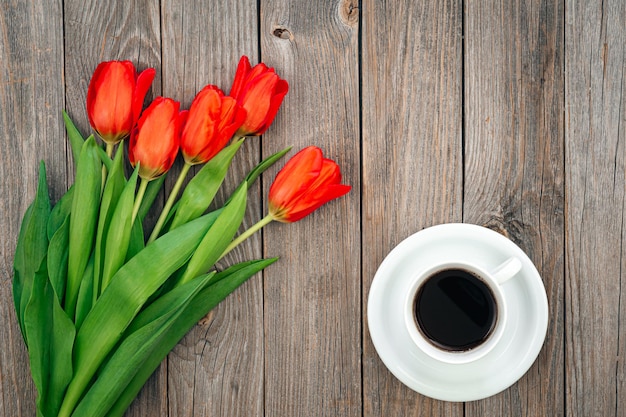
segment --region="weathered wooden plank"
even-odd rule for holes
[[[66,82],[67,110],[83,133],[90,133],[85,104],[87,88],[95,67],[102,61],[127,59],[133,62],[140,71],[148,67],[156,68],[157,74],[145,102],[161,93],[160,46],[160,13],[159,2],[155,0],[135,0],[128,2],[99,2],[86,5],[83,1],[64,1],[64,12],[66,47]]]
[[[88,132],[85,104],[86,86],[98,61],[130,58],[142,69],[151,65],[159,71],[150,96],[165,93],[188,106],[199,87],[212,82],[228,91],[239,55],[245,53],[258,63],[257,19],[261,12],[261,57],[291,83],[291,90],[276,122],[263,138],[263,155],[289,145],[317,144],[343,167],[345,182],[356,187],[349,195],[294,225],[274,224],[233,252],[224,265],[253,257],[280,255],[283,259],[266,271],[264,285],[258,276],[233,295],[184,339],[133,405],[129,415],[339,415],[620,415],[625,408],[626,287],[622,285],[625,193],[624,101],[626,5],[619,0],[550,2],[465,3],[465,63],[462,56],[462,2],[362,1],[363,13],[351,1],[297,2],[288,6],[271,0],[235,3],[146,1],[85,3],[73,0],[46,2],[31,0],[0,5],[0,77],[1,188],[0,320],[8,324],[0,328],[0,416],[34,416],[35,393],[13,311],[11,291],[12,261],[20,220],[35,191],[38,159],[47,161],[53,201],[63,193],[73,176],[59,110],[66,107],[84,133]],[[386,253],[406,236],[431,224],[460,220],[489,226],[507,234],[531,256],[544,278],[551,308],[547,342],[537,362],[520,382],[500,395],[464,406],[431,400],[406,389],[383,367],[368,337],[365,307],[372,277]],[[258,138],[246,142],[227,184],[228,191],[261,156]],[[263,215],[260,187],[252,189],[246,227]],[[461,136],[463,92],[465,104],[465,177]],[[359,29],[362,37],[362,80],[358,76]],[[264,178],[266,192],[278,166]]]
[[[169,416],[263,416],[263,300],[261,276],[256,276],[223,302],[204,320],[190,332],[168,357],[168,382]],[[234,2],[209,2],[197,0],[184,2],[172,1],[163,2],[162,9],[163,35],[163,94],[181,101],[183,108],[188,108],[196,93],[207,84],[215,84],[228,94],[240,55],[245,54],[256,62],[258,49],[257,2],[250,0]],[[236,156],[224,186],[225,191],[216,198],[222,202],[253,166],[259,162],[260,146],[258,138],[249,138]],[[260,234],[247,241],[228,256],[220,266],[224,267],[240,261],[262,257]],[[259,184],[248,193],[249,204],[243,227],[249,227],[258,220],[262,210]],[[174,182],[180,165],[176,165],[168,181]]]
[[[625,251],[624,210],[626,178],[625,164],[626,78],[626,4],[622,1],[587,2],[570,0],[566,4],[565,48],[566,134],[566,208],[566,271],[566,373],[567,415],[624,415],[626,408],[626,349],[626,287],[624,283]]]
[[[380,263],[390,250],[406,237],[429,225],[462,220],[462,3],[458,1],[432,2],[397,1],[363,1],[364,17],[362,39],[363,178],[362,182],[363,304],[367,302],[371,281]],[[437,401],[413,392],[393,377],[379,358],[365,329],[363,352],[364,416],[463,416],[463,404]],[[363,326],[368,326],[365,312]]]
[[[99,62],[113,60],[131,60],[140,71],[148,67],[156,68],[157,74],[145,102],[161,93],[160,10],[159,2],[155,0],[136,0],[125,2],[102,1],[86,3],[82,1],[66,0],[64,4],[65,39],[65,57],[66,105],[67,111],[84,135],[91,134],[86,112],[86,97],[88,85],[94,70]],[[162,366],[148,382],[131,407],[128,416],[167,415],[167,390],[166,367]]]
[[[563,327],[564,225],[563,59],[563,2],[539,1],[492,2],[472,2],[466,7],[465,33],[466,45],[465,76],[465,162],[464,221],[488,226],[506,235],[523,249],[535,263],[542,277],[548,294],[550,319],[546,342],[538,359],[525,376],[511,388],[493,397],[466,405],[466,415],[563,415],[564,365]]]
[[[265,0],[261,3],[261,57],[290,83],[290,90],[274,124],[263,138],[263,152],[268,155],[288,145],[294,145],[291,155],[305,146],[316,145],[323,149],[325,156],[337,161],[342,169],[344,183],[354,186],[350,194],[323,207],[308,217],[295,224],[270,224],[263,233],[265,256],[281,256],[279,262],[267,269],[264,276],[265,382],[265,416],[361,416],[360,270],[359,194],[359,127],[358,42],[359,10],[355,1],[316,1],[300,0],[287,3],[281,1]],[[267,191],[278,166],[265,177],[263,189]]]
[[[65,159],[64,131],[61,114],[64,105],[63,86],[63,35],[61,1],[33,1],[3,2],[0,6],[0,103],[1,112],[0,125],[1,154],[0,159],[0,228],[2,235],[0,242],[0,320],[3,324],[0,329],[0,414],[6,416],[35,416],[35,389],[31,379],[27,353],[18,327],[13,305],[12,287],[13,271],[13,256],[22,217],[36,192],[39,160],[46,162],[50,184],[51,198],[56,201],[65,190],[67,173]]]

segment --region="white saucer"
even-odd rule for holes
[[[527,372],[539,354],[547,331],[548,317],[547,296],[539,273],[527,255],[509,239],[492,230],[476,225],[452,223],[429,227],[407,238],[389,253],[380,266],[372,282],[368,300],[368,324],[373,343],[381,359],[390,371],[403,383],[417,392],[436,399],[450,401],[471,401],[489,397],[511,386]],[[404,324],[403,302],[414,275],[440,261],[453,259],[473,261],[487,269],[494,268],[511,256],[516,256],[522,261],[522,268],[518,274],[502,285],[505,300],[508,307],[508,315],[503,336],[493,350],[477,361],[465,364],[450,364],[438,361],[424,354],[412,341]]]

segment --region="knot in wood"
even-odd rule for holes
[[[340,8],[339,10],[341,19],[345,24],[349,26],[353,26],[357,24],[359,17],[359,13],[358,2],[354,0],[345,0],[340,4]]]
[[[273,30],[272,31],[272,35],[279,38],[284,39],[292,39],[293,37],[291,33],[286,27],[280,26],[275,26]]]

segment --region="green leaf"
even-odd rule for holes
[[[62,403],[65,391],[73,375],[72,358],[72,352],[76,331],[73,322],[67,315],[57,300],[52,300],[52,318],[50,346],[50,380],[47,409],[49,410],[46,416],[56,416]]]
[[[76,306],[75,323],[76,329],[80,329],[82,323],[95,303],[94,290],[94,254],[92,253],[85,269],[79,290]]]
[[[47,231],[49,242],[47,254],[47,264],[49,279],[59,302],[62,303],[65,291],[68,256],[70,215],[73,198],[73,192],[74,188],[72,185],[53,208],[47,223]]]
[[[92,251],[92,247],[94,238],[100,202],[101,185],[102,179],[101,163],[97,153],[95,140],[92,135],[83,145],[77,166],[70,220],[68,271],[67,283],[66,287],[65,310],[71,318],[75,315],[76,303],[81,279]]]
[[[49,243],[47,255],[47,266],[50,281],[58,300],[60,304],[64,296],[67,272],[67,268],[69,237],[69,213],[62,224],[57,230],[52,237]]]
[[[176,211],[172,222],[170,228],[172,230],[199,216],[205,212],[213,200],[223,181],[234,156],[245,139],[240,139],[224,149],[204,165],[196,175],[190,181],[183,192],[177,205]]]
[[[214,277],[216,273],[213,271],[194,279],[187,283],[174,288],[168,292],[162,295],[151,303],[143,310],[139,313],[127,328],[122,338],[125,339],[142,328],[157,320],[161,317],[166,314],[175,306],[179,306],[186,302],[191,301],[191,297],[206,286]],[[193,290],[193,294],[189,293]]]
[[[113,161],[110,156],[106,153],[106,151],[99,146],[95,149],[101,161],[105,167],[107,171],[111,170],[113,165]],[[119,149],[123,149],[123,140],[120,144],[120,145]]]
[[[73,196],[73,185],[68,190],[55,205],[50,215],[47,226],[47,236],[50,241],[60,226],[65,222],[70,213],[72,204]]]
[[[112,165],[108,173],[101,199],[99,217],[96,234],[95,247],[94,270],[94,291],[93,296],[95,301],[101,292],[101,281],[103,266],[104,250],[105,246],[108,241],[107,234],[115,208],[126,183],[123,167],[123,152],[118,151]]]
[[[34,200],[25,213],[20,230],[14,258],[14,267],[13,290],[14,303],[19,324],[28,347],[28,343],[24,329],[24,313],[28,301],[31,297],[31,291],[36,274],[46,256],[48,246],[47,231],[47,224],[51,209],[46,179],[45,166],[42,161],[40,165],[37,193]]]
[[[101,291],[104,291],[113,276],[124,263],[129,245],[133,223],[132,214],[139,167],[137,166],[122,192],[116,205],[109,227],[106,237],[101,286]]]
[[[31,343],[28,350],[32,377],[38,392],[37,403],[38,416],[56,416],[62,401],[65,390],[72,377],[72,367],[71,356],[75,332],[73,323],[63,310],[55,295],[46,272],[44,259],[40,270],[36,273],[32,293],[25,312],[25,330]]]
[[[47,401],[47,395],[49,376],[50,372],[49,367],[49,352],[48,343],[50,331],[50,327],[48,323],[51,311],[48,297],[46,297],[46,287],[47,277],[46,264],[45,259],[41,263],[41,267],[37,272],[34,277],[31,294],[24,311],[24,326],[26,338],[28,341],[28,351],[31,373],[32,378],[38,393],[37,402],[37,409],[43,415],[43,407]]]
[[[215,222],[211,227],[191,258],[180,281],[182,284],[209,271],[221,255],[232,240],[242,221],[245,213],[247,188],[244,186],[235,192],[232,200],[229,204],[225,206]]]
[[[251,170],[247,175],[245,180],[238,185],[237,189],[242,188],[245,183],[248,189],[249,189],[259,176],[291,150],[292,147],[288,147],[270,156],[264,160]],[[234,192],[225,203],[226,205],[230,202],[233,197]]]
[[[132,227],[129,245],[126,256],[126,261],[130,260],[133,257],[142,250],[144,249],[145,245],[144,238],[145,240],[144,233],[142,224],[139,214]]]
[[[254,169],[250,171],[246,178],[246,183],[247,181],[249,187],[263,172],[264,172],[270,167],[274,164],[293,148],[290,146],[270,156],[257,165]]]
[[[63,117],[65,124],[73,156],[75,163],[79,161],[80,154],[85,140],[72,121],[67,113],[63,110]]]
[[[59,416],[69,416],[100,365],[118,341],[123,332],[147,300],[167,279],[175,271],[187,261],[215,220],[215,215],[208,214],[166,234],[149,245],[130,260],[117,272],[106,289],[90,311],[77,334],[74,349],[74,358],[75,372],[66,394]]]
[[[264,260],[250,261],[233,266],[224,271],[217,274],[211,279],[211,283],[193,298],[191,302],[168,330],[165,336],[141,367],[106,416],[111,417],[121,417],[150,376],[166,356],[195,324],[233,291],[256,273],[275,262],[277,258]]]
[[[135,328],[131,325],[122,340],[107,363],[102,366],[98,373],[98,377],[81,401],[72,416],[77,417],[100,417],[104,416],[153,352],[161,344],[169,329],[183,312],[185,308],[193,298],[206,284],[211,278],[213,274],[208,274],[194,280],[183,286],[177,288],[159,299],[160,303],[156,303],[148,307],[150,319],[139,327]],[[137,317],[145,316],[146,310]],[[133,323],[137,322],[137,318]]]

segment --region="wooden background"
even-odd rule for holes
[[[262,138],[248,141],[237,159],[227,190],[262,157],[293,144],[296,150],[313,143],[339,163],[352,192],[294,225],[273,224],[230,255],[229,262],[277,254],[282,259],[232,294],[170,354],[129,411],[128,416],[355,416],[626,416],[626,299],[624,230],[626,110],[626,3],[622,0],[450,0],[442,1],[410,0],[231,0],[138,0],[85,2],[81,0],[3,0],[0,4],[0,247],[0,415],[33,417],[35,394],[12,304],[11,289],[13,252],[22,215],[35,193],[38,160],[47,162],[53,201],[60,197],[74,176],[60,111],[65,108],[86,133],[85,96],[89,80],[98,61],[129,58],[139,66],[158,69],[151,95],[170,95],[187,107],[198,90],[209,82],[229,90],[238,59],[242,53],[273,66],[290,84],[290,91],[274,124]],[[453,220],[486,225],[507,235],[526,251],[541,272],[549,299],[550,322],[546,342],[536,363],[517,384],[490,399],[463,404],[435,401],[407,389],[388,372],[376,354],[368,334],[366,302],[372,277],[383,258],[401,240],[424,227]],[[252,191],[246,226],[263,216],[265,194],[277,169],[272,169]]]

